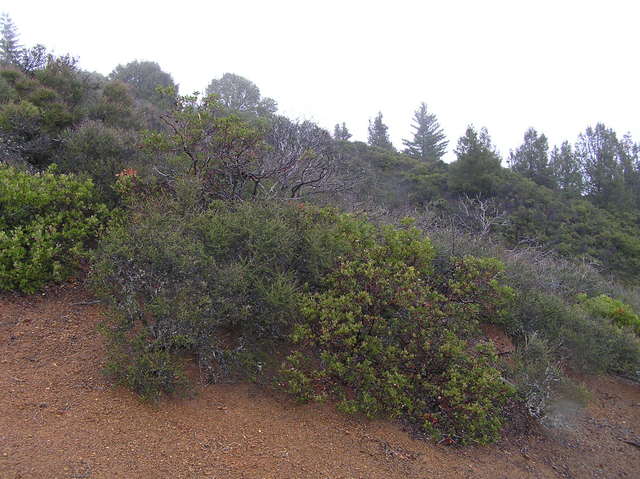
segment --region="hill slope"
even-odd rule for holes
[[[0,478],[158,478],[405,478],[633,477],[640,468],[638,449],[620,439],[638,440],[640,425],[640,386],[610,378],[588,379],[588,385],[595,395],[584,415],[573,419],[573,427],[540,432],[514,442],[506,441],[490,447],[453,449],[413,439],[395,423],[350,419],[336,412],[330,404],[300,406],[285,398],[248,385],[218,385],[201,388],[196,398],[163,402],[156,408],[141,404],[130,392],[111,388],[99,372],[103,356],[102,340],[95,327],[102,317],[100,305],[82,304],[91,300],[81,286],[68,285],[34,297],[0,297],[0,406],[5,413],[0,418]]]

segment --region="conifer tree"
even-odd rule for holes
[[[549,167],[548,144],[547,137],[543,134],[539,135],[535,129],[530,128],[525,132],[523,144],[514,151],[510,152],[509,165],[513,171],[517,172],[539,184],[550,188],[554,186],[553,177]]]
[[[436,116],[428,111],[427,105],[423,102],[415,112],[412,127],[414,130],[414,136],[413,140],[403,140],[403,143],[406,148],[405,153],[421,160],[433,162],[440,160],[445,153],[447,148],[448,142],[444,133],[437,120]]]
[[[457,161],[450,165],[448,183],[450,189],[454,192],[485,196],[490,196],[496,192],[496,188],[500,181],[501,173],[501,159],[496,150],[486,129],[482,128],[478,134],[473,126],[469,126],[464,136],[460,138],[456,149]]]
[[[572,196],[580,196],[584,188],[583,176],[581,170],[580,165],[570,144],[565,140],[558,149],[557,145],[551,152],[549,166],[556,186],[561,190]]]
[[[369,120],[368,135],[368,141],[369,145],[389,150],[393,150],[393,146],[389,138],[388,131],[388,126],[383,123],[382,119],[383,117],[380,111],[373,121]]]
[[[22,49],[21,45],[19,43],[19,38],[16,26],[14,24],[8,14],[4,13],[0,17],[0,64],[5,65],[19,65]]]
[[[345,122],[343,122],[341,126],[338,122],[335,126],[334,129],[334,139],[340,141],[348,141],[352,136],[348,129],[347,128]]]
[[[621,145],[614,130],[606,127],[603,123],[598,123],[595,128],[589,127],[580,135],[576,144],[576,154],[585,177],[585,189],[587,194],[594,203],[601,207],[616,208],[625,205],[628,201],[628,192],[624,177],[623,158]]]

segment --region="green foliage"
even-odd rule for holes
[[[0,166],[0,267],[0,289],[9,290],[16,289],[25,292],[34,292],[49,281],[59,281],[68,277],[80,256],[84,254],[86,242],[95,238],[107,215],[107,208],[98,202],[91,180],[82,181],[72,176],[55,174],[53,167],[40,175],[32,175],[7,166]]]
[[[504,265],[504,275],[507,283],[517,293],[509,303],[507,308],[509,312],[499,324],[523,346],[529,336],[535,336],[535,346],[544,343],[554,364],[562,363],[587,373],[596,374],[608,372],[634,378],[640,377],[640,340],[629,329],[616,326],[609,318],[586,311],[582,305],[576,303],[576,298],[583,291],[596,296],[605,292],[611,297],[619,298],[628,304],[639,305],[640,301],[637,290],[622,287],[586,265],[573,263],[542,249],[528,248],[513,249],[484,237],[466,234],[458,231],[434,229],[427,232],[439,249],[439,263],[447,264],[446,259],[454,248],[460,254],[499,258]],[[520,388],[519,378],[543,378],[539,374],[526,372],[527,368],[537,368],[533,360],[529,361],[526,354],[518,367],[526,370],[514,376]],[[547,386],[541,382],[528,385],[537,390],[546,390]],[[567,385],[566,379],[560,376],[560,385]],[[614,314],[620,305],[616,300],[612,302],[618,306],[613,308]],[[624,307],[624,311],[631,312],[631,307]]]
[[[409,419],[427,433],[459,442],[491,442],[498,437],[503,423],[502,408],[512,393],[495,368],[496,358],[491,348],[482,344],[471,346],[470,339],[478,335],[478,323],[483,320],[493,320],[502,316],[501,307],[508,299],[498,282],[499,272],[497,265],[470,257],[454,261],[454,269],[447,278],[440,278],[433,269],[434,250],[430,242],[422,238],[416,229],[397,230],[385,227],[380,239],[372,245],[356,249],[351,256],[344,257],[335,271],[329,274],[322,291],[301,297],[303,321],[295,327],[292,337],[296,347],[281,375],[289,391],[303,399],[316,399],[331,395],[340,399],[339,407],[346,412],[360,412],[370,416],[384,415]]]
[[[255,377],[261,371],[278,369],[274,360],[295,343],[283,376],[289,390],[303,400],[333,395],[339,398],[341,410],[407,418],[429,433],[445,435],[453,440],[486,442],[497,438],[503,421],[501,410],[511,391],[495,368],[496,359],[490,348],[476,343],[479,321],[504,322],[504,309],[513,294],[500,283],[501,267],[496,261],[467,257],[452,260],[450,271],[444,275],[433,268],[434,248],[415,228],[379,228],[353,217],[301,204],[247,203],[232,204],[216,202],[201,210],[193,210],[191,184],[179,186],[175,197],[134,202],[128,215],[114,224],[96,252],[91,278],[98,293],[115,312],[106,327],[112,353],[111,373],[146,397],[180,390],[173,367],[183,354],[194,354],[203,372],[213,381],[239,374]]]
[[[17,65],[19,62],[21,50],[21,46],[19,43],[19,36],[15,25],[7,13],[3,13],[0,17],[0,65]]]
[[[344,121],[341,126],[339,123],[335,124],[333,138],[338,141],[348,141],[352,136],[347,127]]]
[[[369,120],[368,135],[368,144],[371,146],[393,151],[394,149],[388,134],[388,126],[383,121],[383,117],[380,111],[373,121]]]
[[[226,73],[219,79],[213,79],[206,89],[206,95],[215,95],[223,106],[230,111],[242,114],[249,114],[263,116],[273,115],[277,110],[277,104],[273,99],[266,97],[262,98],[258,87],[251,81],[239,75],[231,73]]]
[[[158,91],[158,88],[177,88],[170,74],[162,70],[158,63],[150,61],[141,61],[135,60],[125,65],[119,65],[109,74],[109,79],[124,82],[132,87],[136,97],[147,101],[159,107],[164,108],[169,107],[169,98]]]
[[[370,226],[328,210],[319,210],[294,204],[289,205],[240,203],[236,205],[215,202],[203,210],[193,209],[193,185],[179,185],[176,198],[137,203],[125,218],[113,225],[97,250],[91,276],[98,293],[119,313],[112,323],[112,331],[127,330],[131,335],[140,325],[152,350],[166,350],[172,353],[186,351],[196,356],[204,373],[215,381],[227,377],[241,359],[287,337],[298,315],[296,297],[302,288],[319,284],[323,275],[334,266],[337,256],[352,247],[342,236],[349,231],[366,231]],[[120,334],[112,337],[113,349],[133,351],[129,343],[134,338]]]
[[[113,203],[117,202],[117,197],[112,187],[116,180],[116,175],[126,168],[134,168],[139,171],[142,162],[141,155],[137,146],[138,139],[134,132],[120,128],[110,127],[99,121],[89,121],[83,123],[76,128],[66,131],[62,137],[63,145],[59,154],[57,162],[63,171],[87,175],[94,181],[103,197]]]
[[[412,127],[414,134],[413,140],[402,140],[406,148],[405,153],[423,161],[436,162],[440,160],[445,153],[447,148],[448,142],[444,133],[435,115],[428,112],[427,105],[423,101],[414,115],[414,123]]]
[[[545,134],[539,135],[535,129],[531,128],[525,132],[523,144],[510,154],[509,163],[510,167],[515,171],[530,179],[538,184],[550,187],[554,187],[554,182],[552,176],[552,171],[549,166],[548,143]]]
[[[633,311],[632,307],[619,300],[610,297],[604,294],[590,298],[584,293],[578,296],[580,306],[591,314],[611,320],[616,325],[620,327],[629,327],[638,335],[640,335],[640,316]]]
[[[501,169],[501,160],[492,144],[487,131],[483,128],[479,133],[470,125],[464,136],[460,138],[456,151],[457,161],[452,164],[449,169],[448,185],[452,191],[460,193],[475,194],[483,196],[490,196],[494,194],[500,179]]]

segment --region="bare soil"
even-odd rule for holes
[[[278,394],[248,384],[199,386],[195,398],[162,401],[157,407],[143,404],[129,391],[113,387],[101,373],[104,357],[103,341],[95,328],[102,318],[100,304],[86,304],[92,299],[79,284],[70,284],[33,296],[0,296],[0,478],[319,478],[420,478],[640,478],[640,447],[627,442],[640,441],[640,386],[614,377],[586,378],[585,383],[592,392],[592,401],[584,411],[569,418],[570,425],[547,429],[487,447],[453,448],[414,439],[396,423],[343,416],[329,404],[299,405]]]

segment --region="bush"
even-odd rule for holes
[[[176,185],[173,197],[138,199],[104,237],[95,255],[91,278],[98,293],[113,309],[106,327],[111,351],[110,372],[147,399],[181,390],[183,377],[175,369],[184,355],[194,355],[206,377],[215,382],[239,374],[256,378],[262,370],[275,373],[291,392],[304,400],[324,395],[338,396],[343,411],[408,418],[426,432],[460,442],[487,442],[497,438],[502,424],[501,410],[512,391],[501,378],[492,349],[478,341],[480,321],[502,322],[511,291],[500,283],[501,271],[499,262],[468,257],[451,260],[447,273],[434,270],[434,248],[413,228],[378,228],[357,218],[297,203],[212,203],[202,209],[192,207],[197,193],[188,182]],[[291,351],[285,367],[280,363]]]
[[[341,237],[350,230],[365,230],[369,227],[356,219],[340,216],[333,211],[308,208],[298,204],[213,203],[204,211],[193,210],[189,185],[181,185],[177,199],[150,200],[133,208],[122,222],[113,226],[97,249],[91,274],[92,283],[102,298],[120,313],[111,320],[112,332],[126,330],[131,334],[112,336],[112,349],[129,350],[132,335],[140,325],[147,336],[149,350],[163,349],[177,355],[186,353],[195,355],[204,374],[212,380],[221,380],[238,370],[237,365],[251,356],[257,358],[272,342],[285,341],[298,315],[297,294],[305,287],[313,288],[335,264],[339,254],[352,246]]]
[[[580,306],[591,314],[611,320],[616,326],[623,327],[628,327],[634,331],[636,335],[640,335],[640,316],[634,312],[631,306],[626,304],[619,300],[610,297],[604,294],[589,298],[585,293],[578,296]]]
[[[478,324],[482,320],[499,321],[510,291],[499,284],[499,269],[495,263],[468,257],[453,261],[454,267],[444,278],[437,275],[433,268],[434,249],[429,241],[421,238],[416,229],[398,230],[386,227],[378,242],[368,247],[355,249],[353,255],[342,260],[335,271],[328,275],[323,291],[302,297],[303,321],[295,328],[292,338],[296,346],[283,373],[283,380],[290,391],[304,400],[335,396],[340,400],[339,408],[349,412],[360,412],[370,416],[383,415],[406,418],[427,433],[460,443],[486,443],[498,439],[503,421],[502,409],[513,392],[495,367],[497,359],[491,347],[480,342],[473,346],[471,340],[479,336]]]
[[[117,174],[126,168],[133,168],[140,169],[140,154],[136,146],[137,139],[135,134],[121,129],[107,126],[99,121],[86,121],[76,128],[65,132],[62,137],[62,148],[58,156],[57,162],[63,171],[79,174],[85,174],[92,178],[103,197],[113,203],[119,199],[113,189]]]
[[[68,277],[79,258],[84,254],[87,241],[95,238],[108,213],[106,207],[97,201],[94,187],[90,180],[82,181],[71,175],[57,175],[53,167],[41,174],[30,174],[8,166],[0,166],[0,272],[0,289],[21,291],[31,293],[42,287],[47,281],[59,281]]]

